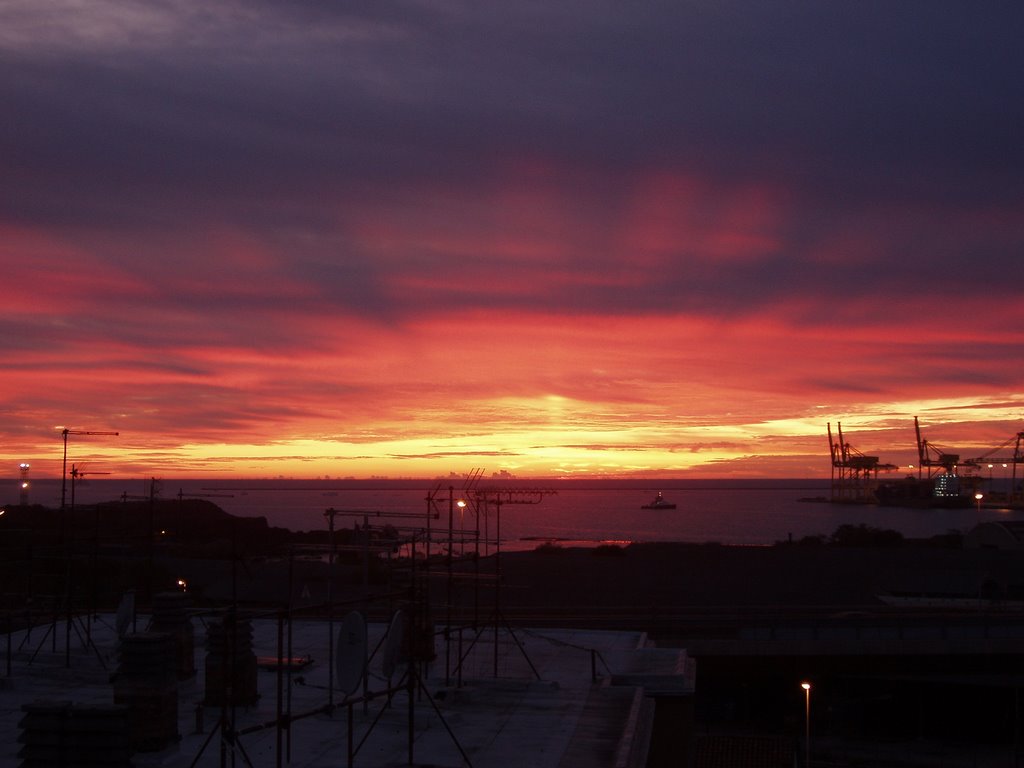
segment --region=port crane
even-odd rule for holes
[[[944,473],[955,476],[960,461],[960,454],[948,453],[943,447],[928,441],[922,437],[918,417],[914,416],[914,420],[919,462],[918,469],[919,478],[926,467],[929,479],[938,474]]]
[[[833,437],[830,423],[827,424],[832,466],[832,478],[831,489],[832,501],[865,502],[870,500],[871,487],[877,476],[879,471],[891,471],[897,469],[896,465],[881,462],[879,457],[866,455],[856,449],[844,439],[841,424],[837,422],[837,436]]]
[[[1015,501],[1020,499],[1022,494],[1017,488],[1017,466],[1024,463],[1024,432],[1018,432],[1015,436],[1010,438],[1003,443],[979,457],[967,459],[964,463],[973,467],[979,468],[986,464],[991,468],[993,464],[1011,465],[1011,483],[1008,501]],[[1012,455],[1008,456],[998,454],[1008,448],[1012,443],[1014,446]]]
[[[61,509],[65,509],[66,503],[67,473],[67,448],[69,435],[94,436],[117,436],[120,434],[115,431],[94,431],[70,429],[66,427],[62,429],[63,445],[62,480]]]

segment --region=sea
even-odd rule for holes
[[[534,548],[545,541],[567,546],[591,546],[602,543],[661,542],[719,543],[727,545],[764,546],[810,536],[829,536],[846,523],[895,530],[910,538],[926,538],[955,531],[966,532],[985,520],[1024,520],[1024,510],[974,505],[959,509],[890,507],[829,503],[829,479],[785,480],[513,480],[509,479],[369,480],[115,479],[67,479],[32,479],[27,502],[47,506],[89,504],[115,500],[203,498],[236,516],[265,518],[269,525],[297,531],[326,530],[331,516],[337,529],[368,523],[406,528],[448,529],[449,523],[462,539],[473,531],[490,546],[510,550]],[[456,501],[485,490],[501,494],[502,505],[490,505],[478,516],[472,504],[460,509]],[[15,504],[20,500],[19,480],[0,480],[0,503]],[[676,509],[642,509],[660,492]]]

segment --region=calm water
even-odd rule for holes
[[[909,537],[925,537],[953,530],[966,531],[979,522],[994,519],[1024,519],[1024,512],[990,509],[913,509],[842,505],[800,500],[828,494],[828,481],[673,481],[653,485],[648,481],[556,481],[547,484],[507,483],[503,487],[554,489],[537,504],[501,506],[500,523],[503,548],[535,547],[537,538],[576,541],[675,541],[762,545],[792,537],[832,533],[840,524],[863,524],[897,530]],[[204,497],[234,515],[265,517],[270,525],[297,530],[320,530],[326,528],[325,509],[380,512],[373,522],[426,526],[427,494],[436,491],[439,518],[431,520],[431,527],[448,527],[448,484],[433,485],[426,481],[311,481],[167,480],[160,483],[160,498]],[[147,496],[149,480],[81,480],[75,487],[76,504]],[[61,481],[36,480],[32,485],[29,502],[60,506]],[[659,491],[678,507],[674,510],[641,510]],[[19,495],[16,480],[0,483],[0,501],[16,502]],[[474,529],[474,514],[454,509],[453,528]],[[497,514],[492,510],[481,522],[481,533],[490,538],[497,536]],[[343,514],[336,519],[337,528],[349,527],[363,517]],[[71,501],[70,480],[66,492],[67,504]],[[461,487],[456,485],[452,495],[458,499]],[[496,485],[484,480],[477,488]]]

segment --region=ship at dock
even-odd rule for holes
[[[975,503],[974,494],[961,492],[961,476],[944,474],[934,478],[921,478],[909,475],[901,479],[880,481],[874,487],[872,492],[875,503],[884,506],[920,508],[963,508]]]
[[[833,436],[831,424],[827,425],[832,467],[830,502],[917,508],[956,508],[997,504],[1015,506],[1024,503],[1024,499],[1017,481],[1017,466],[1024,462],[1022,451],[1024,432],[1020,432],[1008,441],[977,457],[962,459],[960,455],[923,438],[919,422],[916,416],[914,422],[918,454],[917,475],[912,473],[897,479],[887,479],[884,474],[900,469],[897,465],[882,462],[879,457],[865,454],[856,449],[844,438],[841,425],[837,423],[837,434]],[[993,483],[992,467],[997,464],[1012,469],[1008,490],[998,490]],[[987,478],[979,471],[986,466],[990,469]],[[1012,445],[1012,455],[1007,455]]]

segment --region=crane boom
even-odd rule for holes
[[[1011,466],[1011,482],[1009,496],[1009,501],[1017,501],[1020,495],[1017,485],[1017,466],[1024,463],[1024,432],[1018,432],[1015,436],[979,457],[968,459],[964,463],[979,468],[987,462],[989,466],[989,475],[991,480],[991,466],[996,463]],[[1007,448],[1014,443],[1014,449],[1011,456],[1000,456],[994,455]]]
[[[922,438],[918,419],[915,415],[914,421],[919,461],[919,468],[918,472],[920,477],[924,468],[928,467],[928,478],[932,477],[933,472],[938,472],[938,468],[950,475],[956,474],[956,466],[961,463],[959,454],[947,453],[940,447]]]
[[[984,463],[1024,463],[1024,450],[1022,450],[1022,444],[1024,444],[1024,432],[1018,432],[1015,437],[1010,439],[979,457],[968,459],[964,462],[975,465],[980,465]],[[1013,455],[1009,457],[1001,457],[994,455],[1003,449],[1009,447],[1011,443],[1015,443]]]
[[[896,469],[896,465],[881,462],[879,457],[864,454],[847,442],[843,434],[841,423],[837,423],[836,437],[834,439],[830,423],[826,424],[832,463],[832,499],[863,502],[869,495],[871,482],[876,480],[879,471],[890,471]]]

